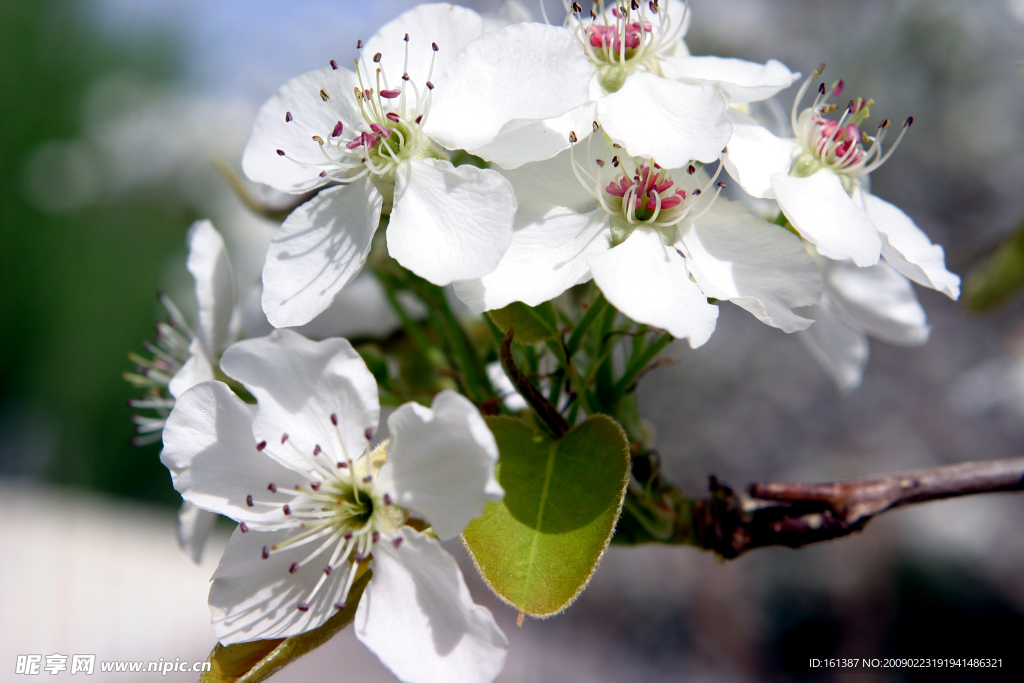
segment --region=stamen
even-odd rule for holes
[[[293,116],[291,112],[290,111],[286,111],[285,118],[285,122],[287,123],[293,121]]]

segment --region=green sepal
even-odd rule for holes
[[[257,683],[265,680],[295,660],[324,644],[353,622],[361,596],[372,575],[372,570],[366,570],[353,584],[346,601],[346,609],[339,611],[320,627],[304,633],[283,639],[262,640],[225,646],[217,644],[208,658],[212,670],[202,673],[198,683]]]
[[[557,440],[517,418],[505,417],[485,418],[499,445],[500,458],[496,475],[507,493],[501,503],[488,503],[482,516],[467,525],[462,538],[483,578],[497,595],[521,612],[540,618],[560,613],[578,597],[596,571],[612,537],[629,479],[629,446],[623,429],[609,416],[595,414]]]

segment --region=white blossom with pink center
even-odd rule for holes
[[[474,311],[495,310],[518,300],[532,306],[554,298],[572,286],[594,279],[610,303],[633,320],[665,329],[696,347],[706,342],[715,328],[719,309],[707,299],[731,300],[768,324],[790,332],[806,328],[812,321],[793,312],[794,308],[815,304],[821,296],[821,275],[797,236],[750,214],[742,204],[716,199],[722,185],[692,164],[676,169],[663,168],[649,159],[631,157],[618,145],[606,145],[595,155],[591,136],[580,153],[580,144],[552,159],[505,172],[515,188],[520,207],[513,242],[494,272],[476,280],[455,283],[456,294]]]
[[[849,260],[861,267],[874,266],[882,256],[897,272],[919,284],[942,292],[955,300],[959,295],[960,278],[945,268],[943,247],[933,244],[910,217],[895,206],[869,193],[867,175],[887,161],[912,123],[913,117],[906,119],[895,142],[886,149],[886,140],[893,125],[885,118],[873,136],[861,130],[874,102],[857,98],[840,107],[829,100],[842,94],[845,86],[841,79],[828,88],[822,82],[810,107],[800,111],[800,105],[811,84],[819,79],[821,67],[803,84],[794,103],[791,116],[794,138],[778,138],[754,119],[737,112],[733,114],[735,130],[723,160],[730,174],[751,196],[775,199],[791,224],[822,256],[839,261]],[[841,109],[838,119],[828,117]]]
[[[380,416],[376,380],[348,341],[338,338],[314,342],[285,329],[267,337],[239,342],[225,350],[220,368],[257,398],[256,406],[243,403],[223,382],[202,382],[179,397],[165,427],[162,460],[171,471],[175,488],[196,507],[230,517],[239,523],[213,578],[210,596],[214,630],[223,644],[291,636],[315,629],[345,606],[353,583],[366,567],[374,571],[355,615],[356,634],[403,682],[440,683],[455,680],[490,682],[501,669],[508,643],[486,608],[474,604],[455,561],[438,542],[456,537],[489,501],[501,501],[504,493],[493,474],[498,455],[496,442],[474,405],[455,392],[441,392],[430,407],[406,403],[388,418],[391,441],[373,450],[369,447]]]
[[[263,308],[274,327],[303,325],[329,306],[337,293],[361,270],[382,215],[390,215],[387,238],[389,252],[402,265],[439,286],[492,271],[510,241],[516,204],[513,190],[498,172],[473,166],[452,166],[447,149],[477,150],[493,141],[508,124],[518,125],[561,115],[587,101],[589,65],[578,43],[560,29],[536,24],[516,24],[486,33],[483,18],[470,10],[445,3],[416,6],[382,28],[363,46],[353,72],[335,63],[289,81],[261,108],[243,158],[243,169],[251,179],[290,193],[320,191],[288,217],[272,241],[263,272]]]

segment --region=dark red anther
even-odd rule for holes
[[[332,131],[331,137],[338,137],[342,134],[344,127],[343,122],[339,120],[335,125]]]
[[[338,65],[336,61],[337,60],[332,59],[331,61],[330,59],[330,64],[333,70],[338,70]]]
[[[405,33],[403,38],[404,42],[409,42],[409,34],[407,33]]]
[[[321,482],[316,481],[318,482],[312,482],[311,484],[311,488],[314,492],[319,490],[321,486]]]
[[[362,40],[357,40],[357,49],[362,49],[363,45],[363,44]]]
[[[385,506],[389,506],[393,503],[391,497],[389,493],[385,493],[383,499]]]
[[[287,433],[283,433],[281,439],[281,443],[283,444],[288,440],[289,436]]]
[[[378,63],[380,62],[382,57],[382,53],[378,52],[373,57],[373,61],[374,63]]]
[[[300,611],[305,612],[309,610],[310,606],[308,603],[299,603],[296,608]]]
[[[326,171],[322,171],[317,175],[322,178],[326,177],[327,175]]]
[[[289,505],[285,504],[283,507],[283,513],[287,516],[291,514],[291,509]]]
[[[330,575],[332,568],[330,565],[327,565],[324,570],[325,575]]]
[[[293,562],[290,566],[289,568],[289,572],[290,574],[294,574],[297,570],[299,566],[297,562]]]
[[[347,468],[347,463],[340,461],[338,462],[337,463],[337,468],[342,469]]]
[[[691,164],[690,166],[689,164],[687,171],[690,175],[694,174],[696,170],[695,166]]]
[[[380,537],[380,533],[378,531],[374,531],[371,538],[371,542],[374,543],[378,542]]]
[[[720,181],[721,182],[716,183],[717,187],[723,189],[727,186],[726,185],[725,183]]]
[[[423,116],[422,114],[416,117],[415,122],[416,124],[420,124],[422,122]]]
[[[826,87],[824,83],[820,83],[818,90],[819,94],[824,95],[826,91]]]
[[[397,548],[399,547],[404,539],[405,538],[401,536],[397,536],[392,542],[394,547]]]
[[[254,506],[253,497],[251,494],[246,496],[246,500],[247,506],[252,507]]]
[[[353,533],[350,531],[345,534],[344,537],[345,540],[349,540],[353,537]]]
[[[330,419],[333,425],[336,426],[338,425],[338,421],[337,414],[333,413],[330,415]]]
[[[400,117],[397,113],[393,112],[388,112],[385,117],[394,122],[400,122]]]
[[[279,156],[285,156],[285,154],[284,150],[280,149],[277,149],[276,152]]]
[[[365,431],[364,435],[367,440],[371,440],[372,438],[373,433],[372,428],[367,427]]]
[[[372,481],[372,477],[371,475],[367,475],[362,478],[363,483],[368,483]]]
[[[277,492],[277,488],[276,484],[272,483],[270,483],[267,488],[270,492],[275,493]]]
[[[322,452],[322,449],[319,444],[316,444],[313,451],[313,455],[315,456]]]
[[[241,522],[239,526],[240,532],[243,533],[247,533],[249,530],[249,528],[245,522]]]
[[[262,551],[262,559],[268,559],[270,554],[269,548],[267,546],[263,546]]]
[[[911,116],[906,119],[906,120],[904,124],[904,127],[909,127],[913,124],[914,118]]]
[[[332,606],[339,610],[343,610],[347,607],[345,603],[336,603]]]
[[[379,94],[382,98],[387,99],[392,99],[396,98],[400,96],[402,91],[399,89],[393,89],[389,90],[381,90]]]
[[[431,47],[432,45],[432,50],[436,52],[440,49],[439,48],[436,42],[432,42]]]
[[[411,80],[410,79],[409,75],[406,71],[402,76],[402,80],[407,81]]]
[[[427,80],[426,85],[429,90],[433,90],[434,89],[434,85],[429,80],[428,82]]]
[[[291,112],[290,111],[286,111],[285,118],[285,123],[293,121],[293,116]]]

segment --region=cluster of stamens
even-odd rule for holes
[[[137,435],[130,442],[135,446],[141,446],[158,441],[175,401],[168,391],[168,385],[173,377],[190,358],[189,346],[194,335],[178,309],[168,297],[161,293],[159,299],[169,313],[168,320],[157,322],[155,340],[144,342],[144,347],[153,357],[148,358],[132,353],[128,354],[135,367],[135,372],[126,372],[122,377],[136,388],[146,391],[142,398],[129,400],[128,405],[132,408],[155,411],[155,416],[135,414],[132,418],[136,426]]]
[[[804,152],[795,159],[790,174],[805,178],[823,167],[828,167],[847,178],[852,178],[872,172],[888,160],[913,122],[913,116],[906,119],[897,140],[887,151],[883,149],[883,143],[891,127],[889,119],[882,120],[874,137],[861,130],[861,126],[868,117],[873,100],[858,99],[849,101],[838,121],[826,117],[840,107],[829,102],[830,98],[839,96],[844,90],[844,81],[838,80],[829,87],[820,82],[817,95],[811,106],[798,114],[798,108],[811,83],[817,81],[824,69],[823,63],[802,86],[793,105],[791,121],[796,138],[803,144]]]
[[[318,443],[310,454],[305,453],[284,433],[281,438],[280,447],[289,447],[308,465],[307,484],[290,490],[269,482],[266,488],[271,498],[256,501],[251,493],[246,497],[246,505],[279,505],[284,515],[298,522],[296,533],[283,542],[261,548],[261,558],[267,559],[274,554],[313,544],[314,548],[302,558],[290,563],[287,572],[293,574],[318,559],[327,558],[318,581],[308,595],[295,606],[298,610],[307,612],[313,599],[334,570],[347,564],[348,571],[340,599],[333,606],[339,610],[345,609],[347,596],[357,576],[356,567],[370,558],[374,545],[383,540],[399,546],[403,537],[395,532],[406,520],[407,512],[393,503],[389,494],[381,490],[374,476],[379,464],[375,462],[377,453],[371,453],[368,448],[354,460],[344,451],[343,441],[339,432],[337,442],[342,451],[341,456],[328,454]],[[272,456],[266,441],[261,441],[255,448]],[[330,415],[331,423],[337,433],[338,419],[336,413]],[[248,533],[248,526],[242,523],[239,530]],[[368,428],[366,435],[368,445],[372,435]]]
[[[276,149],[277,154],[307,168],[320,169],[319,177],[344,184],[351,183],[367,175],[388,176],[401,161],[417,157],[426,140],[421,127],[429,113],[434,86],[431,80],[434,64],[433,54],[427,79],[422,89],[410,79],[408,72],[409,60],[409,35],[406,33],[402,82],[392,87],[381,65],[383,55],[379,52],[372,56],[373,67],[368,67],[362,56],[354,61],[359,84],[354,93],[366,130],[352,130],[357,124],[346,122],[332,102],[332,95],[325,89],[319,90],[319,96],[337,120],[332,129],[323,135],[313,135],[312,139],[319,145],[325,160],[325,164],[307,164],[291,157],[283,149]],[[295,119],[291,112],[286,112],[285,123],[292,123]],[[339,68],[335,59],[329,62],[335,71]],[[363,43],[358,40],[357,48],[362,55]],[[437,43],[431,43],[434,54],[439,50]]]
[[[593,160],[593,166],[578,161],[575,155],[576,134],[570,133],[570,142],[574,144],[570,149],[573,170],[578,180],[610,216],[614,244],[620,243],[637,227],[642,226],[657,230],[668,245],[676,242],[676,226],[685,219],[696,220],[708,210],[724,187],[724,183],[716,183],[721,168],[721,163],[709,181],[687,190],[667,171],[652,160],[636,159],[628,155],[621,146],[606,139],[615,153],[609,162],[599,158]],[[591,143],[595,135],[590,135],[587,141],[586,159],[592,159]],[[686,170],[688,176],[694,176],[698,168],[691,164]],[[594,133],[600,130],[599,124],[594,122]],[[713,185],[716,191],[708,194]]]
[[[649,0],[646,4],[637,0],[607,9],[604,0],[595,0],[596,7],[590,10],[588,20],[579,2],[573,2],[570,8],[572,29],[583,46],[589,59],[599,67],[620,67],[625,68],[645,64],[656,69],[656,57],[663,51],[673,46],[681,38],[685,15],[675,23],[667,11],[661,9],[657,0]],[[602,84],[611,90],[607,85],[617,83],[621,88],[621,79],[602,77]]]

